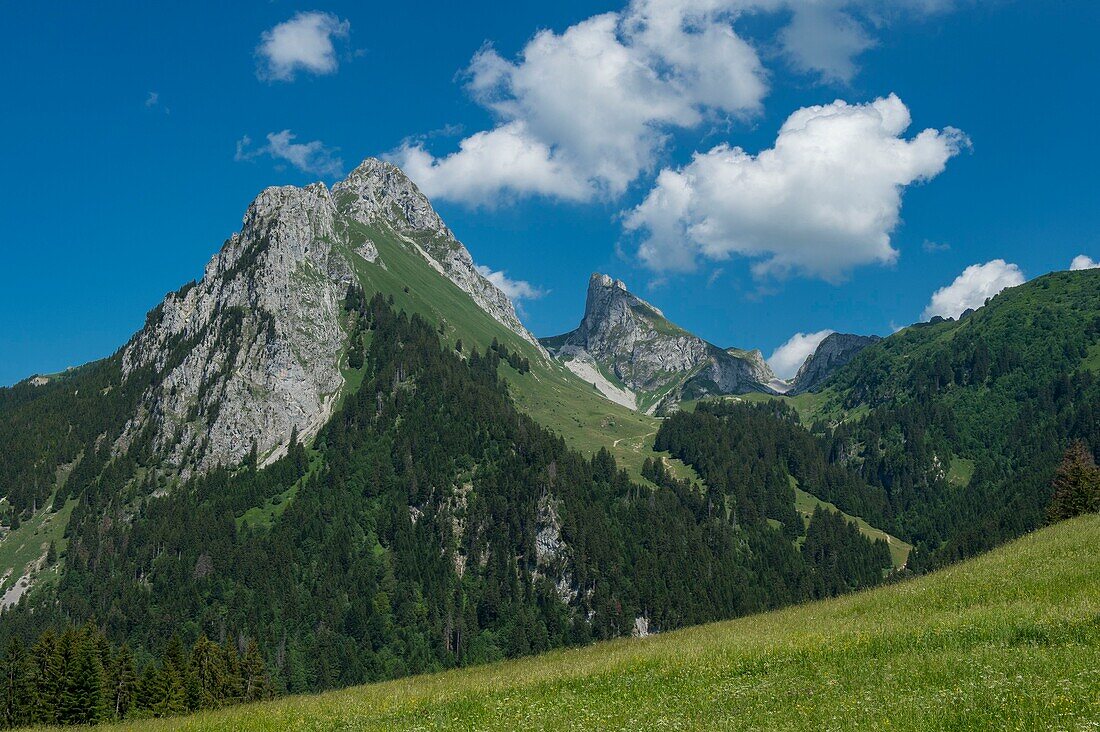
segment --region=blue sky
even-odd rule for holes
[[[1095,2],[969,2],[965,0],[637,0],[625,3],[360,3],[18,4],[5,7],[0,37],[0,130],[6,143],[0,178],[0,278],[0,384],[107,356],[124,343],[165,293],[198,276],[263,186],[333,180],[366,156],[387,155],[409,167],[476,261],[542,294],[519,302],[526,324],[540,336],[576,327],[588,275],[597,269],[621,278],[675,321],[716,343],[774,351],[796,334],[827,330],[884,334],[936,311],[958,308],[989,290],[1068,266],[1078,254],[1100,260],[1096,133],[1099,8]],[[617,59],[637,87],[600,79]],[[790,367],[807,348],[798,340],[776,359]]]

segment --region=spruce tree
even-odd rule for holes
[[[39,637],[32,649],[33,679],[36,721],[45,724],[52,724],[58,721],[57,713],[63,684],[64,662],[62,657],[59,639],[52,629],[47,629]]]
[[[296,644],[292,643],[287,652],[286,670],[287,688],[290,693],[302,693],[311,690],[312,684],[305,657]]]
[[[271,687],[266,665],[258,645],[254,639],[250,639],[241,666],[242,683],[243,683],[242,693],[244,701],[255,701],[267,698],[271,695]]]
[[[108,710],[105,676],[101,658],[97,630],[90,624],[77,631],[73,631],[70,637],[70,654],[64,670],[64,686],[58,710],[58,721],[67,724],[95,724],[107,718]]]
[[[110,687],[114,718],[119,720],[125,719],[134,703],[136,691],[137,681],[133,657],[128,645],[123,644],[119,649],[113,660]]]
[[[153,708],[154,714],[159,717],[175,716],[188,712],[188,701],[184,678],[179,667],[172,663],[165,663],[162,672],[164,696]]]
[[[1086,513],[1100,511],[1100,471],[1087,447],[1083,441],[1077,439],[1067,450],[1052,482],[1053,494],[1047,516],[1052,523]]]
[[[136,690],[136,706],[141,710],[151,714],[156,714],[156,710],[162,705],[163,701],[167,695],[164,675],[159,664],[151,661],[144,668]]]
[[[202,709],[214,709],[222,704],[222,696],[225,685],[225,663],[221,648],[202,634],[198,639],[192,649],[190,665],[192,675],[195,681],[196,694],[192,704],[193,708]]]
[[[235,645],[231,639],[226,641],[223,647],[224,671],[221,687],[218,697],[225,703],[236,703],[242,699],[242,680],[240,659]]]
[[[4,727],[15,727],[29,725],[34,721],[35,706],[34,702],[33,665],[30,657],[20,640],[13,637],[9,643],[0,670],[2,674],[2,685],[0,703],[2,716],[0,720]]]

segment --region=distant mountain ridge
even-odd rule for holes
[[[882,339],[878,337],[835,333],[828,336],[806,360],[793,380],[777,379],[759,349],[721,348],[670,322],[659,309],[628,290],[624,282],[596,272],[589,279],[584,315],[577,329],[558,336],[539,339],[543,345],[577,375],[595,386],[606,398],[629,407],[660,416],[675,411],[681,401],[756,392],[768,394],[794,394],[814,390],[864,348]]]
[[[666,405],[688,398],[755,391],[771,392],[768,382],[775,378],[760,352],[720,348],[671,323],[659,309],[628,291],[624,283],[601,273],[594,273],[589,280],[585,312],[578,328],[566,334],[541,340],[542,344],[579,376],[591,382],[608,398],[651,413]]]

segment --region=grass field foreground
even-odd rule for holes
[[[424,730],[609,729],[632,730],[721,729],[756,730],[1096,730],[1100,726],[1100,518],[1094,514],[1039,531],[991,553],[922,578],[841,598],[642,639],[626,639],[514,661],[236,708],[184,718],[134,723],[115,728],[133,730]]]

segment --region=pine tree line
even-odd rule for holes
[[[819,505],[814,511],[808,524],[802,550],[803,557],[810,566],[812,596],[818,599],[835,596],[879,583],[883,580],[885,568],[891,567],[891,555],[886,541],[880,538],[871,541],[863,535],[856,524],[847,520],[841,513],[826,509]]]
[[[53,628],[42,632],[29,649],[14,635],[9,641],[0,663],[0,727],[10,728],[34,725],[87,725],[120,720],[170,716],[268,698],[273,694],[266,664],[254,639],[245,643],[243,655],[232,640],[220,645],[201,634],[188,652],[176,635],[168,644],[161,658],[147,660],[139,674],[134,655],[125,643],[115,648],[92,622],[57,633]]]

